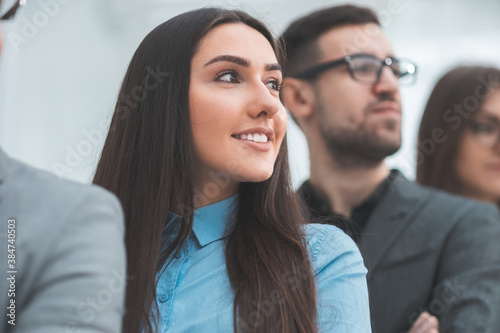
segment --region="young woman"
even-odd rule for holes
[[[417,170],[417,181],[422,184],[442,189],[457,194],[487,202],[496,203],[500,208],[500,70],[492,67],[468,66],[462,66],[451,70],[438,81],[429,99],[422,118],[419,133],[419,141],[421,146],[434,147],[431,151],[427,149],[422,150]]]
[[[125,332],[336,332],[370,332],[370,327],[365,268],[358,250],[352,241],[336,227],[324,225],[304,225],[290,182],[286,142],[287,114],[279,98],[282,76],[279,55],[271,35],[262,23],[240,11],[206,8],[182,14],[160,25],[145,38],[134,55],[125,77],[95,177],[94,182],[114,192],[122,202],[126,218],[126,240],[128,255],[128,281],[124,326]]]

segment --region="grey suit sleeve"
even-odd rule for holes
[[[49,240],[53,243],[44,258],[45,265],[37,278],[37,285],[19,316],[15,332],[60,333],[120,332],[123,312],[125,279],[126,269],[125,260],[123,213],[117,199],[101,189],[92,187],[84,198],[70,210],[69,215],[61,217],[65,220],[62,228]]]
[[[474,209],[465,214],[451,232],[445,245],[437,279],[438,283],[434,290],[433,297],[428,308],[438,316],[440,323],[440,333],[497,332],[500,325],[500,215],[496,207],[484,205],[479,207],[486,209]]]

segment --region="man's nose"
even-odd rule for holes
[[[399,87],[398,78],[395,76],[390,67],[384,66],[382,69],[381,75],[379,80],[374,86],[374,91],[378,94],[389,94],[387,93],[394,94],[399,91]]]

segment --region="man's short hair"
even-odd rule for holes
[[[351,5],[343,5],[326,8],[316,11],[291,23],[279,39],[280,45],[286,56],[285,76],[292,76],[302,70],[315,64],[319,55],[316,40],[323,34],[333,28],[354,24],[359,24],[374,23],[380,26],[380,23],[376,14],[368,8]]]

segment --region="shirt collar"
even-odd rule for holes
[[[195,210],[193,225],[193,231],[201,247],[225,237],[229,234],[230,228],[229,223],[232,223],[233,219],[231,215],[234,210],[234,205],[236,204],[238,195],[236,194],[226,199]]]
[[[391,187],[393,183],[398,177],[402,175],[400,171],[396,169],[391,169],[390,173],[386,179],[380,183],[377,187],[363,202],[356,206],[353,210],[362,210],[368,207],[375,206],[387,192]]]
[[[400,177],[404,177],[400,171],[393,169],[385,180],[360,204],[353,208],[351,216],[348,222],[338,218],[326,221],[339,227],[352,237],[354,240],[358,240],[359,233],[361,232],[368,220],[375,207],[382,198],[389,190],[393,190],[395,182],[400,181]],[[329,218],[336,215],[328,203],[328,199],[316,189],[312,185],[309,181],[305,181],[298,191],[307,208],[306,212],[313,221],[317,220],[323,222],[325,218]]]

